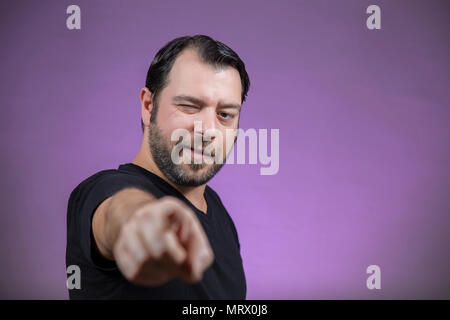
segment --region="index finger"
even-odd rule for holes
[[[210,245],[207,237],[200,223],[196,217],[193,217],[196,219],[192,219],[191,228],[186,242],[187,254],[187,262],[190,266],[192,275],[195,279],[200,280],[203,272],[213,262],[214,256],[212,249]]]

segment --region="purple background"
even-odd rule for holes
[[[211,182],[231,214],[238,229],[247,281],[249,299],[345,299],[450,298],[450,193],[450,104],[449,23],[450,1],[299,1],[9,1],[0,1],[0,58],[1,136],[0,298],[68,298],[65,282],[66,209],[69,193],[81,180],[98,171],[131,161],[141,142],[139,91],[143,86],[148,67],[156,51],[174,37],[204,33],[224,42],[234,49],[246,63],[253,85],[241,116],[241,128],[280,128],[280,170],[276,176],[260,176],[259,165],[227,165]],[[77,3],[81,8],[82,29],[71,31],[66,28],[66,7]],[[371,4],[381,5],[381,30],[371,31],[366,28],[366,7]],[[373,263],[381,267],[381,290],[368,290],[366,268]]]

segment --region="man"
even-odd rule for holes
[[[145,87],[140,92],[143,137],[139,152],[131,163],[123,164],[116,169],[100,171],[80,183],[71,193],[68,206],[66,264],[79,266],[81,276],[81,287],[69,289],[70,299],[246,299],[246,282],[240,252],[240,245],[234,224],[218,195],[206,184],[221,168],[236,138],[241,106],[246,97],[250,83],[244,64],[237,54],[224,44],[204,35],[173,39],[157,53],[148,70]],[[173,133],[178,130],[185,133],[174,142]]]

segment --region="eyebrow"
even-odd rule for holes
[[[176,103],[187,101],[197,105],[202,106],[202,107],[206,105],[205,101],[195,97],[187,95],[178,95],[173,98],[173,101]],[[239,112],[241,108],[241,104],[227,103],[220,103],[218,107],[221,108],[228,108],[237,109]]]

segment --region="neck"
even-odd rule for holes
[[[130,162],[141,167],[157,175],[168,183],[176,189],[196,207],[200,210],[204,212],[207,210],[206,201],[204,198],[204,192],[206,184],[198,186],[189,186],[179,185],[174,183],[163,174],[154,161],[149,147],[147,141],[144,137],[141,147],[138,153],[135,158]]]

